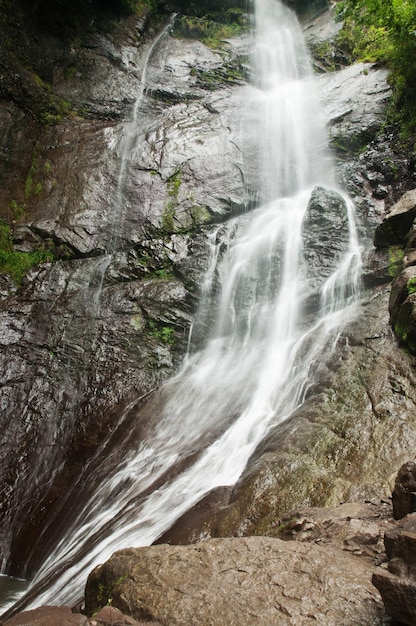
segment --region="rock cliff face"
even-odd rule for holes
[[[0,214],[10,225],[14,251],[50,250],[55,261],[31,268],[19,286],[2,276],[0,305],[1,417],[0,551],[2,560],[14,575],[35,570],[39,553],[30,554],[34,537],[62,514],[63,498],[120,418],[124,408],[139,400],[172,374],[186,349],[187,334],[208,257],[207,237],[213,226],[251,207],[257,195],[258,165],[256,152],[242,133],[242,100],[247,89],[248,36],[227,41],[219,52],[206,47],[200,41],[175,39],[168,30],[149,30],[143,21],[124,20],[105,33],[92,28],[79,48],[40,32],[14,52],[5,36],[0,89]],[[191,513],[186,523],[185,541],[203,536],[274,534],[274,522],[286,511],[300,505],[326,505],[388,493],[388,476],[411,455],[416,443],[416,398],[412,357],[400,349],[391,330],[388,315],[388,285],[396,268],[394,253],[373,250],[373,233],[389,206],[414,185],[411,163],[403,159],[388,136],[375,137],[383,122],[389,93],[385,70],[361,64],[319,78],[332,145],[337,154],[338,178],[357,204],[361,240],[366,247],[364,275],[365,290],[361,317],[345,331],[331,362],[322,367],[322,378],[294,417],[273,432],[256,453],[231,495],[221,500],[223,507],[194,524]],[[323,201],[316,189],[308,219],[319,232]],[[322,22],[305,24],[309,36],[320,37]],[[23,68],[21,52],[33,51],[32,71]],[[326,254],[337,254],[337,244],[323,242]],[[343,226],[342,217],[329,227],[340,236]],[[59,524],[44,539],[52,542]],[[53,100],[45,85],[52,84]],[[19,19],[28,20],[22,8]],[[320,279],[311,272],[311,283]]]
[[[129,21],[110,35],[88,32],[86,45],[75,51],[46,37],[36,59],[50,47],[61,62],[52,79],[57,99],[71,98],[73,113],[54,125],[43,127],[32,120],[22,93],[22,101],[1,101],[3,168],[3,216],[14,212],[12,236],[17,250],[28,252],[47,247],[58,257],[56,262],[32,268],[18,289],[4,278],[1,304],[2,412],[2,449],[1,540],[3,559],[8,560],[12,533],[16,547],[14,573],[21,571],[20,556],[49,514],[49,507],[78,474],[93,449],[102,442],[125,404],[155,388],[173,371],[186,346],[186,336],[204,263],[204,242],[197,236],[203,224],[225,219],[250,203],[250,193],[243,176],[242,149],[239,143],[240,107],[246,45],[243,39],[219,54],[196,41],[179,41],[166,34],[157,41],[157,34],[143,36],[143,24]],[[27,485],[33,475],[37,477],[28,494]],[[27,535],[28,508],[33,511]],[[192,253],[196,260],[191,265],[187,260]],[[20,543],[20,527],[26,538]],[[51,58],[49,72],[57,59]]]

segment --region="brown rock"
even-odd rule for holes
[[[384,542],[386,554],[389,559],[391,559],[393,555],[393,550],[395,542],[399,534],[403,531],[412,533],[416,533],[416,512],[408,515],[397,523],[392,527],[387,529],[384,535]]]
[[[400,521],[396,526],[386,531],[384,539],[386,549],[386,553],[389,558],[388,571],[380,571],[372,575],[372,582],[380,592],[387,612],[395,621],[412,626],[416,626],[416,513]]]
[[[395,519],[402,519],[408,514],[416,511],[416,464],[414,461],[410,461],[401,466],[395,480],[395,485],[392,493],[393,509],[393,514]]]
[[[86,616],[72,613],[70,607],[44,606],[36,609],[22,612],[4,622],[3,626],[87,626],[88,621]]]
[[[92,626],[139,626],[139,624],[136,620],[131,617],[125,615],[118,609],[112,606],[105,606],[95,615],[93,619],[90,619],[88,623]]]
[[[201,626],[245,626],[278,624],[282,626],[306,626],[318,623],[322,626],[382,625],[383,612],[378,595],[370,582],[372,565],[365,559],[361,559],[341,550],[324,548],[313,543],[288,542],[268,537],[249,537],[243,538],[214,539],[187,546],[157,545],[120,551],[114,554],[108,562],[94,570],[88,580],[86,590],[86,607],[88,612],[96,607],[102,593],[111,588],[112,604],[138,620],[157,620],[170,626],[197,624]]]
[[[385,604],[386,612],[396,620],[402,624],[406,624],[410,626],[415,626],[416,622],[416,585],[415,581],[409,579],[397,577],[389,572],[380,570],[373,574],[372,581],[379,591]]]

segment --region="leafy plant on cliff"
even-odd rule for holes
[[[175,341],[175,332],[173,328],[169,326],[159,326],[153,321],[149,320],[148,323],[149,331],[149,335],[155,338],[161,342],[169,345],[173,345]]]
[[[13,249],[13,244],[11,238],[11,229],[5,221],[0,219],[0,273],[8,275],[18,286],[31,267],[37,264],[54,261],[54,254],[48,250],[43,249],[39,249],[32,252],[20,252]]]
[[[337,6],[344,24],[339,36],[339,41],[349,52],[355,60],[383,62],[391,69],[389,79],[393,89],[393,101],[390,113],[391,121],[400,121],[403,137],[414,141],[416,134],[416,0],[342,0]]]
[[[199,17],[186,15],[181,17],[176,20],[173,35],[178,38],[188,38],[200,40],[206,45],[212,48],[219,48],[223,40],[229,38],[239,35],[247,31],[249,27],[249,20],[245,12],[242,9],[236,8],[220,12],[207,14],[203,17]]]
[[[170,233],[175,231],[175,224],[174,224],[176,208],[178,204],[178,196],[181,183],[181,173],[178,169],[167,181],[167,192],[168,200],[165,205],[162,217],[162,226],[164,231]]]

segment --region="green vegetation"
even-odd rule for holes
[[[198,83],[202,88],[213,91],[221,88],[226,84],[243,84],[246,80],[246,73],[241,63],[234,61],[232,65],[219,67],[208,71],[193,67],[190,72],[192,76],[196,77]]]
[[[355,60],[385,63],[390,70],[389,80],[393,90],[393,99],[388,121],[400,123],[402,139],[415,143],[416,131],[416,34],[416,0],[342,0],[337,7],[344,24],[338,38],[338,44],[343,46]]]
[[[211,216],[208,209],[204,206],[195,205],[191,207],[190,212],[193,223],[196,226],[207,223],[211,220]]]
[[[54,261],[54,256],[51,251],[44,249],[39,249],[32,252],[19,252],[14,250],[11,238],[11,232],[10,228],[5,221],[0,219],[0,273],[10,276],[15,284],[20,285],[23,278],[32,266],[42,263]]]
[[[181,173],[178,169],[167,181],[167,190],[168,200],[165,205],[162,217],[162,226],[164,231],[170,233],[175,232],[174,218],[175,220],[175,212],[178,205],[178,196],[181,183]]]
[[[220,48],[224,39],[230,38],[245,33],[249,28],[250,24],[249,19],[244,11],[239,8],[231,8],[226,11],[222,11],[217,13],[209,13],[202,17],[190,16],[188,15],[180,17],[176,20],[173,35],[178,38],[187,38],[200,40],[206,45],[212,48]]]
[[[149,320],[148,323],[149,331],[149,335],[155,338],[159,341],[166,344],[172,345],[175,340],[175,332],[173,328],[169,326],[159,326],[153,321]]]
[[[28,173],[26,177],[25,184],[25,188],[24,192],[25,194],[25,198],[28,199],[32,192],[33,184],[33,176],[35,175],[37,168],[37,152],[36,147],[34,153],[32,160],[32,163]]]
[[[392,277],[396,276],[401,265],[403,259],[404,253],[402,246],[392,246],[388,248],[389,264],[388,274]]]
[[[10,201],[9,206],[12,216],[14,220],[18,221],[23,218],[26,214],[26,207],[23,205],[18,204],[14,199]]]
[[[334,71],[338,68],[335,59],[334,48],[332,42],[328,41],[319,41],[317,42],[310,42],[309,45],[310,51],[313,58],[318,60],[327,71]]]
[[[406,288],[407,286],[407,291],[408,295],[410,295],[416,293],[416,277],[415,277],[408,279],[407,283]]]

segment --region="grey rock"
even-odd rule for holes
[[[385,118],[386,106],[391,94],[390,88],[387,82],[387,70],[377,68],[370,64],[358,63],[336,72],[327,73],[318,77],[318,87],[328,124],[330,142],[333,147],[340,152],[354,152],[369,142],[380,128]]]
[[[312,192],[308,205],[303,225],[303,249],[305,262],[304,273],[306,280],[305,289],[317,296],[321,287],[341,258],[348,246],[349,237],[347,207],[345,199],[335,191],[317,187]]]
[[[384,248],[393,245],[405,245],[411,227],[416,216],[416,189],[406,192],[400,199],[400,200],[391,207],[387,215],[376,229],[374,237],[374,245],[379,248]]]

